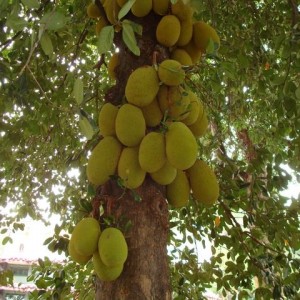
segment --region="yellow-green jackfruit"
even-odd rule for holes
[[[181,28],[180,35],[176,44],[178,46],[184,46],[188,44],[191,40],[193,35],[193,23],[192,18],[189,18],[185,20],[180,22],[181,26]]]
[[[129,103],[133,104],[137,106],[142,107],[149,105],[154,99],[158,91],[159,87],[159,79],[156,70],[151,66],[144,66],[138,68],[131,73],[126,84],[125,91],[125,95]]]
[[[152,0],[136,0],[131,9],[132,14],[136,16],[137,17],[143,17],[149,14],[152,8]]]
[[[74,241],[72,240],[70,240],[68,246],[68,252],[72,260],[82,265],[84,265],[90,260],[92,256],[91,255],[87,256],[81,255],[75,250],[74,245]]]
[[[120,10],[120,8],[116,0],[104,0],[103,5],[107,18],[111,24],[117,24],[118,20],[118,14]]]
[[[158,171],[151,173],[150,174],[151,178],[157,183],[163,185],[167,185],[171,183],[175,178],[177,173],[177,169],[171,165],[167,160],[166,162],[161,169],[160,167],[160,169]]]
[[[118,266],[123,265],[127,258],[128,254],[128,248],[127,243],[123,234],[119,229],[111,227],[104,229],[100,236],[98,244],[98,249],[100,257],[102,261],[106,266],[110,267],[114,267]]]
[[[189,3],[185,4],[182,0],[178,0],[176,3],[171,5],[171,8],[172,14],[178,17],[178,19],[183,20],[191,19],[193,14],[193,12],[192,8]]]
[[[150,127],[154,127],[159,125],[163,117],[163,114],[160,109],[157,98],[155,98],[150,104],[141,108],[145,119],[146,125]]]
[[[193,63],[191,58],[187,52],[183,49],[178,48],[174,50],[173,50],[171,54],[171,59],[178,61],[181,65],[187,66],[191,66]]]
[[[189,113],[188,115],[182,122],[189,126],[190,125],[196,122],[200,112],[202,113],[203,111],[203,106],[201,102],[199,100],[196,94],[189,90],[188,92],[188,96],[190,100]]]
[[[161,15],[166,15],[168,11],[169,5],[169,0],[154,0],[152,1],[153,3],[153,10],[156,14]]]
[[[150,173],[158,171],[166,162],[165,143],[165,138],[163,133],[155,132],[150,132],[143,138],[139,147],[139,161],[141,168],[145,171]]]
[[[160,80],[165,84],[169,86],[175,86],[179,85],[183,83],[185,77],[185,73],[183,69],[182,70],[182,65],[177,61],[172,59],[169,59],[165,60],[159,65],[158,70],[158,75]]]
[[[184,170],[190,168],[195,162],[197,157],[198,147],[196,140],[192,133],[189,129],[184,123],[180,122],[172,122],[168,127],[166,134],[166,153],[168,161],[177,169]]]
[[[95,28],[96,34],[97,35],[99,35],[103,27],[107,26],[108,25],[106,20],[102,17],[101,17],[96,24]]]
[[[202,51],[196,47],[192,39],[188,44],[182,47],[190,56],[192,60],[193,64],[195,64],[200,60],[202,55]]]
[[[119,141],[115,138],[111,136],[107,136],[102,139],[92,151],[91,156],[89,157],[86,171],[88,180],[94,185],[97,186],[101,185],[108,181],[110,176],[115,174],[116,169],[118,162],[119,157],[122,149],[122,146]]]
[[[205,133],[208,127],[208,121],[207,116],[205,110],[201,109],[200,110],[197,120],[192,124],[188,126],[191,131],[195,137],[199,138],[203,136]]]
[[[179,38],[181,29],[180,26],[180,22],[176,16],[172,15],[167,15],[163,17],[162,18],[158,24],[156,30],[156,38],[159,43],[164,46],[169,47],[175,45]]]
[[[116,74],[115,69],[119,64],[120,62],[119,57],[119,53],[114,53],[110,59],[107,66],[108,74],[110,78],[115,80],[116,78]]]
[[[193,196],[195,200],[207,206],[212,206],[217,200],[219,196],[219,185],[216,177],[213,171],[205,162],[201,160],[197,160],[193,166],[189,169],[187,171],[192,192]]]
[[[124,148],[121,154],[118,165],[118,174],[122,181],[125,187],[132,189],[139,188],[137,187],[141,186],[144,181],[146,174],[146,173],[141,167],[139,163],[139,147],[127,147],[129,148]]]
[[[187,205],[189,200],[190,188],[189,182],[187,177],[184,171],[180,170],[178,170],[175,178],[173,182],[166,186],[166,194],[168,202],[172,207],[176,208],[180,208]]]
[[[145,134],[146,126],[144,117],[141,109],[133,105],[129,104],[123,104],[119,109],[116,119],[115,128],[117,137],[121,143],[129,147],[133,147],[138,145],[141,141]]]
[[[115,122],[118,111],[118,108],[114,105],[110,103],[105,103],[102,107],[99,114],[98,120],[98,124],[101,136],[112,136],[116,134],[115,131]]]
[[[91,2],[87,7],[87,15],[91,18],[96,18],[101,17],[101,12],[97,5],[95,3]]]

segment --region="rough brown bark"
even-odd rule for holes
[[[167,300],[171,299],[171,294],[169,278],[169,268],[167,252],[167,245],[169,229],[168,222],[168,205],[164,196],[164,190],[149,178],[147,178],[142,186],[134,192],[140,196],[141,201],[136,200],[132,191],[124,191],[111,182],[102,188],[99,194],[100,202],[104,203],[105,209],[119,226],[125,228],[128,221],[132,224],[125,235],[128,245],[128,258],[124,266],[123,272],[119,278],[112,282],[104,282],[98,281],[97,285],[96,296],[96,300],[135,300],[152,299]]]

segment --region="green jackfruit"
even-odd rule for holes
[[[95,27],[96,35],[99,35],[103,27],[104,27],[108,25],[106,20],[102,17],[101,17],[98,22],[97,22]]]
[[[132,14],[136,16],[137,17],[143,17],[149,14],[152,9],[152,0],[136,0],[131,9]]]
[[[107,68],[108,74],[110,78],[115,80],[116,78],[116,74],[115,69],[119,64],[120,62],[119,57],[119,53],[114,53],[110,59],[108,63]]]
[[[187,45],[183,46],[183,48],[190,56],[192,60],[193,64],[195,64],[200,60],[202,55],[202,51],[196,47],[192,39]]]
[[[152,1],[153,3],[153,10],[156,14],[161,15],[166,15],[168,11],[169,5],[169,0],[154,0]]]
[[[163,117],[163,114],[160,109],[157,98],[155,98],[150,104],[146,106],[141,108],[145,119],[146,125],[150,127],[154,127],[159,125]]]
[[[91,255],[87,256],[81,255],[75,250],[74,245],[74,241],[72,240],[70,240],[68,246],[68,252],[72,260],[82,265],[84,265],[90,260],[92,256]]]
[[[171,86],[175,86],[179,85],[183,83],[185,77],[185,73],[183,69],[182,70],[182,65],[177,61],[172,59],[169,59],[165,60],[159,65],[158,70],[158,75],[160,80],[165,84]]]
[[[123,5],[128,1],[126,0],[117,0],[117,5],[118,3],[119,7],[123,7]]]
[[[191,131],[195,137],[199,138],[203,136],[205,133],[208,127],[208,121],[207,116],[205,111],[200,109],[200,111],[197,120],[192,124],[188,126]]]
[[[175,178],[177,173],[177,169],[172,166],[167,160],[166,162],[161,169],[160,167],[160,169],[158,171],[151,173],[150,174],[151,178],[157,183],[163,185],[167,185],[171,183]]]
[[[120,107],[116,119],[115,127],[116,129],[116,134],[121,143],[129,147],[137,146],[141,141],[145,134],[146,126],[144,117],[141,109],[133,105],[129,104],[125,104]]]
[[[193,35],[193,23],[192,18],[189,18],[185,20],[180,22],[181,26],[181,28],[180,35],[176,44],[178,46],[184,46],[188,44],[191,40]]]
[[[114,267],[119,266],[124,264],[127,258],[128,254],[128,247],[124,236],[122,232],[116,228],[111,227],[104,229],[100,236],[98,244],[98,249],[100,257],[102,261],[106,266],[110,267]]]
[[[217,200],[219,196],[219,185],[215,174],[211,168],[202,160],[196,160],[195,164],[189,169],[187,171],[192,192],[193,196],[195,200],[207,206],[212,206]]]
[[[187,205],[189,200],[190,191],[190,187],[188,179],[184,171],[180,170],[178,170],[175,178],[172,183],[166,186],[166,195],[168,202],[172,207],[176,208],[180,208]]]
[[[91,18],[96,18],[101,17],[101,12],[97,5],[96,4],[92,2],[93,3],[90,3],[87,7],[87,15]]]
[[[163,133],[155,132],[149,132],[143,139],[139,147],[139,162],[142,169],[147,172],[155,172],[159,170],[166,162],[165,143],[165,138]]]
[[[193,63],[191,58],[187,52],[183,49],[178,48],[174,50],[173,50],[171,54],[171,59],[178,61],[181,65],[187,66],[191,66]]]
[[[144,181],[146,174],[146,173],[141,167],[139,163],[139,147],[127,147],[129,148],[124,148],[121,154],[118,165],[118,174],[123,181],[124,186],[130,189],[134,189],[139,187]]]
[[[182,0],[178,0],[176,3],[171,5],[171,10],[173,15],[177,16],[181,21],[189,19],[193,18],[192,17],[193,13],[192,6],[191,8],[190,4],[185,4]]]
[[[168,161],[177,169],[184,170],[190,168],[195,162],[197,157],[198,147],[196,140],[192,133],[189,129],[184,123],[180,122],[174,122],[169,125],[168,130],[166,133],[166,153]]]
[[[99,222],[95,219],[91,217],[89,217],[82,219],[75,227],[71,236],[71,240],[74,246],[75,251],[80,255],[85,256],[90,256],[97,250],[99,235],[100,237],[100,227]]]
[[[105,103],[102,107],[99,114],[98,120],[98,124],[101,136],[112,136],[116,134],[115,129],[115,122],[118,111],[118,108],[114,105],[110,103]]]
[[[125,95],[129,103],[133,104],[137,106],[142,107],[149,105],[154,99],[158,91],[159,87],[159,81],[157,73],[155,69],[151,66],[144,66],[138,68],[131,73],[128,79],[125,89]]]
[[[118,162],[119,157],[122,149],[122,146],[119,141],[115,138],[111,136],[107,136],[102,139],[92,151],[91,155],[88,160],[87,167],[86,171],[88,180],[94,185],[97,186],[101,185],[108,181],[110,176],[115,174],[116,169]]]
[[[162,45],[166,47],[170,47],[174,45],[175,45],[179,38],[181,29],[180,26],[180,22],[176,16],[171,15],[167,15],[163,17],[162,18],[158,24],[156,30],[156,38],[158,42]]]
[[[190,100],[190,104],[189,108],[190,112],[188,115],[182,122],[189,126],[190,125],[196,122],[200,112],[202,113],[203,111],[203,106],[196,95],[196,94],[189,90],[188,92],[188,96]]]
[[[118,14],[120,10],[120,8],[116,0],[104,0],[103,5],[107,18],[111,24],[117,24],[118,20]]]
[[[118,265],[114,267],[109,267],[105,265],[102,261],[98,252],[94,252],[92,260],[94,269],[96,273],[100,280],[109,282],[110,281],[116,280],[121,274],[123,270],[123,264]]]
[[[211,39],[214,44],[214,46],[211,52],[213,52],[217,51],[220,45],[220,39],[215,29],[208,24],[202,21],[198,21],[194,23],[193,28],[193,41],[196,47],[202,51],[202,52],[206,52],[207,48]]]

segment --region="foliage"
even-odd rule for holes
[[[299,200],[282,196],[294,173],[299,180],[300,140],[299,136],[300,88],[299,84],[300,56],[299,50],[300,40],[299,8],[294,1],[220,1],[197,1],[197,19],[211,23],[217,30],[221,38],[221,46],[218,56],[209,55],[190,71],[190,85],[205,104],[209,116],[211,129],[200,141],[201,157],[214,166],[221,186],[221,195],[218,205],[208,209],[193,203],[184,209],[171,211],[170,218],[173,233],[170,238],[172,282],[175,299],[199,299],[207,287],[212,287],[224,295],[231,293],[234,299],[296,298],[300,290],[299,273],[300,265]],[[87,183],[85,173],[86,156],[95,143],[97,134],[96,121],[106,91],[114,83],[109,80],[103,59],[108,62],[111,54],[99,55],[112,47],[112,32],[109,27],[101,38],[109,40],[102,50],[94,31],[95,22],[86,17],[87,1],[27,1],[0,0],[0,89],[1,192],[0,205],[13,207],[11,214],[0,214],[1,234],[6,235],[11,230],[23,230],[22,219],[27,216],[46,222],[50,214],[61,214],[61,224],[57,225],[54,236],[45,241],[53,251],[66,251],[69,235],[74,224],[91,210],[90,200],[93,192]],[[92,285],[89,269],[81,271],[72,262],[63,267],[44,260],[37,268],[32,278],[39,284],[45,284],[59,294],[72,288],[80,290],[86,280]],[[140,34],[142,29],[124,19],[123,38],[133,53],[138,54],[133,33]],[[201,253],[194,247],[195,241],[203,245],[211,244],[212,259],[200,264]],[[79,176],[73,176],[71,170],[79,170]],[[254,285],[254,276],[260,284]]]

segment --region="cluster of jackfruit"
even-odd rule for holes
[[[112,227],[108,227],[101,232],[99,223],[95,218],[88,217],[81,220],[75,227],[72,233],[68,246],[68,251],[71,258],[76,262],[84,266],[91,258],[95,272],[100,279],[104,281],[111,281],[117,279],[122,272],[124,264],[127,258],[128,252],[127,244],[123,234],[119,229]]]

